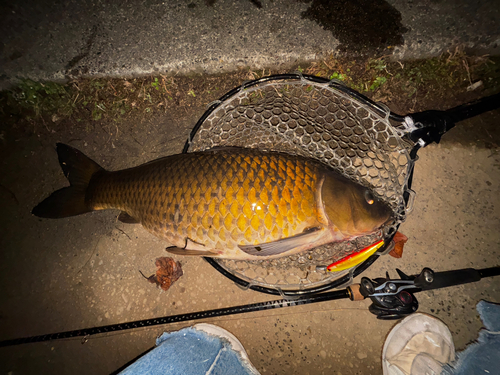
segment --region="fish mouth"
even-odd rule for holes
[[[357,236],[362,236],[366,234],[367,235],[383,228],[392,221],[392,218],[388,218],[388,219],[381,222],[382,221],[374,221],[370,223],[365,222],[361,223],[354,223],[354,227],[355,229],[353,234]]]
[[[390,214],[386,220],[380,224],[376,226],[373,230],[373,232],[380,230],[383,230],[386,226],[391,225],[394,221],[394,215],[392,214]]]

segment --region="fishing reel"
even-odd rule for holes
[[[400,270],[396,269],[400,279],[391,279],[387,272],[385,278],[377,278],[373,280],[366,277],[362,277],[359,291],[364,298],[370,298],[372,302],[368,310],[379,319],[387,320],[392,319],[398,319],[416,312],[418,308],[418,302],[414,294],[422,289],[419,286],[423,283],[433,283],[434,272],[428,268],[424,268],[419,276],[411,277],[407,275]]]

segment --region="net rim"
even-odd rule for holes
[[[222,106],[236,97],[243,91],[273,84],[279,81],[290,81],[294,83],[321,85],[340,92],[341,96],[347,96],[350,100],[361,102],[373,111],[375,115],[383,119],[391,128],[396,129],[392,123],[404,124],[405,117],[391,112],[385,105],[377,103],[360,93],[346,86],[343,82],[300,73],[290,73],[273,75],[246,82],[228,92],[217,100],[209,104],[207,109],[192,129],[181,153],[187,153],[198,131],[209,117]],[[220,273],[234,282],[241,288],[247,290],[252,290],[271,295],[280,295],[286,299],[292,299],[321,292],[335,288],[340,288],[351,284],[354,278],[363,272],[381,256],[389,252],[391,247],[393,237],[399,227],[400,221],[388,232],[383,234],[384,246],[363,262],[352,267],[340,275],[334,275],[330,277],[306,286],[293,289],[288,289],[259,282],[249,282],[238,276],[234,270],[227,269],[219,259],[206,257],[206,261]],[[411,191],[409,184],[411,180],[406,183],[407,189]],[[412,174],[413,169],[411,166],[408,174]]]
[[[328,87],[335,89],[357,101],[361,101],[370,107],[373,111],[378,112],[379,116],[384,117],[387,115],[387,119],[400,123],[405,123],[405,117],[392,112],[385,106],[372,100],[360,93],[348,87],[343,83],[335,78],[331,80],[321,77],[299,73],[290,73],[286,74],[280,74],[264,77],[254,80],[248,81],[237,87],[231,90],[217,100],[209,104],[207,109],[197,122],[191,131],[189,136],[183,148],[182,153],[187,153],[196,134],[207,118],[221,105],[229,99],[242,91],[264,83],[272,83],[273,81],[290,80],[294,80],[305,83],[309,82],[317,84],[328,84]]]
[[[270,287],[249,282],[229,271],[223,266],[217,258],[203,257],[207,262],[219,272],[239,286],[241,289],[250,290],[272,295],[278,295],[285,299],[290,300],[297,299],[304,296],[315,294],[332,289],[345,287],[352,284],[353,279],[359,275],[372,265],[379,257],[386,254],[392,249],[393,245],[392,239],[395,233],[384,239],[384,245],[375,253],[363,262],[349,269],[347,273],[337,278],[312,287],[301,288],[286,290],[279,287]]]

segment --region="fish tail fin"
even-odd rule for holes
[[[61,143],[57,143],[57,150],[59,162],[64,174],[70,183],[70,186],[56,191],[36,206],[31,212],[36,216],[46,218],[60,218],[78,215],[92,211],[85,201],[86,190],[92,177],[95,173],[104,169],[77,149]]]

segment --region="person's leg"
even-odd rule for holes
[[[457,360],[445,366],[442,373],[457,375],[496,374],[500,374],[500,305],[484,301],[480,301],[477,306],[478,311],[485,328],[479,332],[479,336],[477,342],[471,344],[463,351],[457,354]]]
[[[156,340],[156,347],[122,371],[119,375],[137,375],[144,374],[153,375],[157,374],[168,375],[186,374],[249,375],[259,374],[250,362],[242,345],[235,336],[222,328],[209,324],[199,324],[174,332],[166,332]]]

